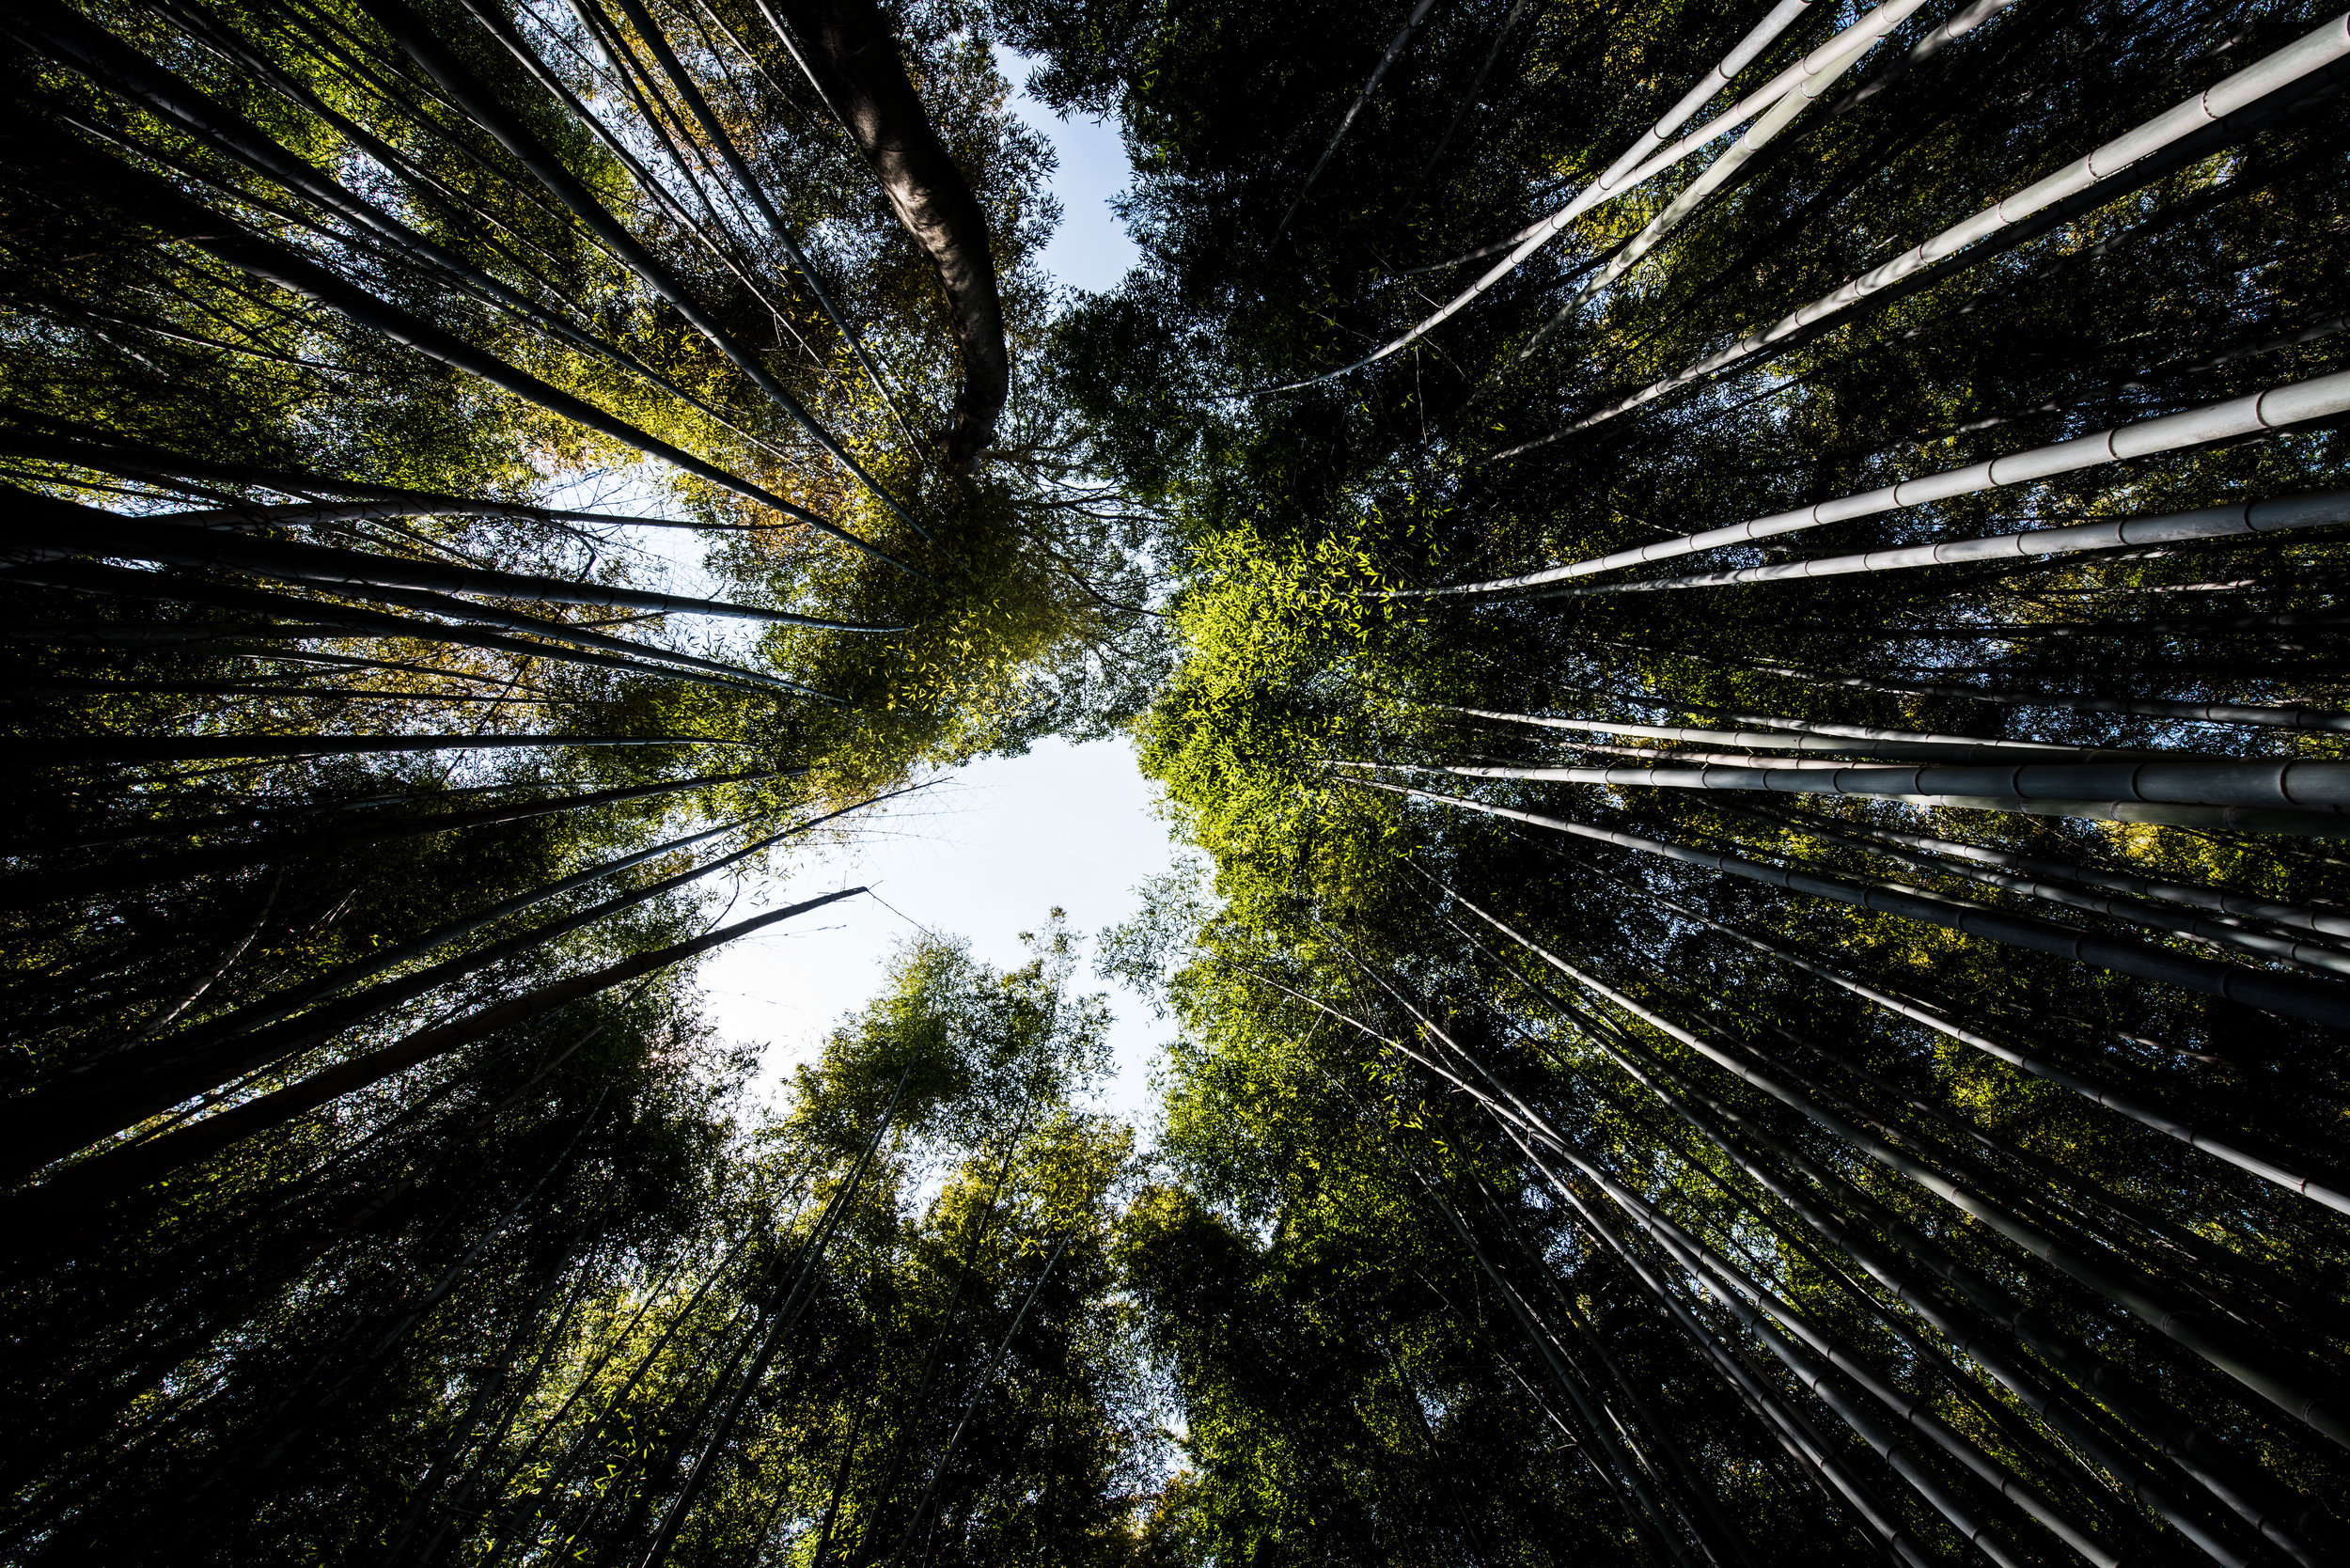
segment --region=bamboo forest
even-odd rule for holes
[[[2350,13],[2278,0],[5,0],[0,174],[0,591],[6,697],[0,1562],[576,1568],[1773,1568],[1782,1564],[2350,1568]],[[1079,745],[1137,763],[1171,858],[1098,931],[1006,884],[1017,960],[919,922],[923,889],[824,870],[976,769]],[[714,1011],[713,964],[781,996],[810,983],[791,937],[848,923],[890,933],[863,997],[787,1053]],[[1059,156],[1037,114],[1120,146],[1132,263],[1097,290],[1056,272]],[[1111,1044],[1122,1016],[1153,1038],[1146,1090]],[[1043,886],[1092,875],[1078,849],[1038,845]]]

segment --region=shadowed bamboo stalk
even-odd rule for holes
[[[1648,760],[1743,767],[1764,766],[1806,770],[1835,770],[1852,765],[1848,759],[1798,758],[1789,759],[1740,752],[1717,752],[1684,749],[1667,751],[1652,746],[1616,745],[1562,737],[1555,745],[1571,751]],[[1471,761],[1507,763],[1512,760],[1476,752],[1467,754]]]
[[[307,496],[334,495],[350,498],[352,504],[412,509],[383,515],[451,515],[516,516],[538,520],[619,523],[665,527],[726,528],[731,526],[568,511],[531,505],[440,494],[306,471],[198,457],[124,439],[112,432],[0,403],[0,453],[167,484],[179,490],[202,490],[184,481],[205,480]],[[212,510],[164,514],[181,522],[236,524],[266,521],[278,508],[215,496]],[[334,503],[308,502],[284,509],[290,521],[302,521],[303,507],[318,506],[329,516]]]
[[[1857,43],[1871,45],[1914,10],[1919,0],[1895,0],[1872,11],[1696,133],[1636,168],[1632,167],[1653,143],[1681,123],[1691,110],[1683,106],[1670,117],[1671,128],[1649,131],[1561,209],[1513,235],[1510,254],[1448,304],[1371,354],[1340,368],[1270,389],[1282,392],[1303,389],[1349,374],[1400,352],[1472,304],[1584,214],[1630,191],[1801,88],[1809,77]],[[1802,13],[1801,7],[1778,6],[1681,102],[1702,103]]]
[[[2000,1287],[1973,1273],[1899,1217],[1874,1204],[1867,1196],[1792,1146],[1758,1130],[1755,1134],[1801,1171],[1853,1208],[1873,1217],[1894,1239],[1998,1324],[2015,1332],[2034,1352],[2077,1375],[2090,1356],[2044,1333]],[[2177,1504],[2144,1466],[2106,1439],[2099,1427],[2074,1415],[2062,1400],[2045,1393],[2030,1372],[2019,1372],[2019,1380],[2031,1391],[2018,1391],[2029,1407],[2113,1471],[2141,1502],[2148,1502],[2214,1560],[2236,1568],[2255,1560],[2205,1528]],[[2212,1469],[2188,1456],[2180,1445],[2154,1433],[2145,1415],[2130,1415],[2126,1405],[2117,1405],[2125,1422],[2168,1456],[2186,1463],[2195,1476],[2270,1538],[2315,1568],[2318,1561],[2264,1512],[2214,1476]],[[1864,1241],[1856,1241],[1854,1225],[1835,1215],[1823,1215],[1832,1240],[1857,1259]],[[1955,1325],[1954,1346],[1989,1366],[1981,1336]],[[1922,1315],[1933,1306],[1930,1297],[1888,1278],[1885,1283]],[[2092,1373],[2089,1381],[2109,1401],[2116,1401],[2112,1384]],[[1596,1234],[1606,1234],[1585,1207],[1578,1207]],[[1576,1013],[1594,1029],[1607,1029],[1607,1026],[1585,1013]],[[1741,1128],[1753,1128],[1751,1121],[1738,1121]]]
[[[744,1406],[807,1303],[815,1269],[853,1202],[892,1119],[914,1068],[909,1060],[851,1173],[826,1207],[801,1253],[788,1291],[773,1310],[769,1326],[760,1338],[758,1350],[716,1420],[707,1441],[665,1515],[640,1568],[660,1568],[701,1492]],[[822,903],[847,894],[831,895]]]
[[[430,1027],[150,1140],[116,1148],[85,1160],[25,1191],[17,1201],[27,1216],[54,1219],[126,1196],[258,1133],[491,1035],[524,1024],[568,1004],[682,962],[776,922],[868,891],[859,886],[773,911],[691,939],[637,954],[580,977],[556,982],[440,1026]]]
[[[1479,1102],[1544,1181],[1564,1197],[1571,1188],[1534,1151],[1534,1140],[1563,1157],[1662,1248],[1685,1274],[1754,1336],[1812,1393],[1971,1544],[2001,1568],[2021,1568],[2006,1544],[1990,1535],[1963,1502],[1918,1462],[1904,1446],[1843,1392],[1825,1364],[1772,1326],[1771,1318],[1810,1329],[1799,1316],[1566,1143],[1512,1096],[1513,1110],[1431,1058],[1399,1043],[1397,1049]],[[1837,1367],[1904,1416],[1910,1425],[1939,1439],[1938,1419],[1876,1379],[1855,1375],[1855,1365],[1840,1356]],[[2119,1560],[2082,1536],[2083,1555],[2101,1568],[2118,1568]],[[2011,1480],[1993,1483],[2013,1501],[2030,1496]],[[1767,1313],[1748,1304],[1747,1297],[1773,1303]],[[1953,1433],[1948,1440],[1970,1453],[1974,1450]],[[1445,1038],[1422,1018],[1422,1027]]]
[[[294,758],[540,748],[573,746],[597,748],[747,744],[688,736],[631,737],[582,735],[412,734],[374,736],[259,736],[139,738],[82,735],[42,742],[43,761],[52,766],[84,762],[133,763],[241,759]]]
[[[666,36],[639,0],[619,0],[623,10],[710,144],[713,147],[806,283],[823,313],[850,348],[876,395],[910,440],[914,440],[892,394],[862,339],[836,307],[818,273],[691,76],[679,62]],[[930,536],[920,524],[861,467],[853,468],[859,478],[928,542]],[[466,0],[467,9],[495,30],[501,20],[478,0]],[[845,453],[835,453],[841,461],[850,462]]]
[[[114,37],[44,0],[33,0],[19,21],[21,39],[328,211],[406,257],[444,274],[474,297],[647,383],[750,442],[783,454],[737,420],[631,353],[542,305],[415,229],[277,143],[268,133]],[[178,7],[162,7],[191,36],[243,65],[284,98],[321,118],[396,178],[444,197],[450,196],[411,161],[319,98],[236,33]]]
[[[351,851],[403,839],[654,797],[692,789],[803,776],[807,770],[776,770],[712,776],[471,808],[465,811],[365,823],[164,855],[145,855],[121,865],[85,871],[46,870],[0,882],[0,909],[19,908],[136,886],[162,886],[209,872],[229,871],[302,855]],[[245,818],[231,818],[219,823],[174,823],[136,837],[189,835],[212,826],[242,825]],[[385,802],[329,802],[329,809],[346,809]],[[394,802],[444,798],[437,794],[389,797]],[[485,791],[519,786],[482,786]]]
[[[748,858],[800,829],[795,827],[766,836],[732,852],[484,947],[272,1024],[258,1019],[274,1011],[267,1000],[241,1016],[92,1058],[69,1069],[40,1090],[0,1105],[0,1128],[8,1129],[3,1170],[22,1176],[114,1133],[123,1132],[187,1099],[293,1058],[420,996],[516,957],[541,950],[562,936],[588,928]]]
[[[258,529],[423,516],[457,516],[504,520],[719,530],[739,529],[757,525],[692,523],[615,514],[546,508],[528,503],[453,496],[416,495],[412,497],[292,504],[239,504],[199,510],[138,514],[108,513],[118,520],[220,528]]]
[[[1369,80],[1340,119],[1340,124],[1282,217],[1266,247],[1269,253],[1278,245],[1290,225],[1389,69],[1414,39],[1437,0],[1418,0],[1402,29],[1389,44],[1374,67]]]
[[[1579,1419],[1578,1445],[1584,1449],[1586,1461],[1624,1512],[1636,1533],[1653,1552],[1660,1542],[1675,1563],[1689,1563],[1687,1549],[1671,1527],[1640,1466],[1627,1453],[1622,1438],[1597,1409],[1584,1381],[1569,1365],[1560,1347],[1519,1293],[1496,1267],[1434,1182],[1407,1160],[1406,1169],[1490,1280]],[[1604,1464],[1592,1450],[1608,1456]],[[1375,1039],[1385,1039],[1365,1028]]]
[[[755,1227],[732,1244],[681,1309],[672,1313],[650,1347],[637,1357],[629,1377],[603,1404],[595,1419],[569,1446],[551,1470],[546,1482],[532,1494],[532,1507],[503,1534],[491,1552],[487,1568],[496,1568],[512,1546],[525,1540],[525,1528],[534,1541],[539,1518],[547,1500],[568,1483],[572,1474],[653,1367],[679,1331],[690,1322],[710,1293],[729,1271],[758,1233]],[[612,1341],[609,1348],[616,1351],[626,1336]],[[654,1297],[648,1296],[645,1310],[653,1306]],[[584,1378],[579,1388],[588,1388]]]
[[[384,638],[437,642],[569,664],[581,665],[737,691],[780,691],[838,704],[838,700],[771,673],[600,634],[592,630],[424,590],[373,588],[367,596],[384,603],[438,611],[459,618],[456,622],[423,619],[234,584],[81,560],[58,560],[0,572],[0,581],[153,602],[189,604],[266,616],[300,618],[292,626],[277,628],[278,635]],[[467,623],[478,620],[554,640],[533,642]]]
[[[1534,0],[1516,0],[1496,28],[1489,50],[1443,133],[1399,206],[1408,209],[1479,101],[1495,67],[1498,64],[1503,49]]]
[[[35,514],[37,524],[13,521],[4,529],[8,541],[0,558],[27,561],[87,557],[137,559],[180,567],[230,571],[339,592],[388,588],[448,594],[464,593],[593,607],[711,616],[834,631],[882,632],[905,630],[837,621],[759,606],[286,541],[254,538],[187,525],[189,519],[126,516],[0,485],[0,502]]]
[[[1587,687],[1573,687],[1586,694],[1643,706],[1696,713],[1717,721],[1797,733],[1901,742],[1919,742],[1949,745],[1971,745],[2007,750],[2029,750],[2050,746],[2051,743],[1982,736],[1918,731],[1840,721],[1731,711],[1689,702]],[[2139,752],[2108,754],[2154,759],[2181,753]]]
[[[2087,933],[1952,898],[1871,880],[1831,877],[1747,861],[1739,857],[1412,788],[1349,779],[1366,787],[1505,818],[1713,870],[1729,875],[2053,954],[2141,979],[2163,981],[2283,1014],[2350,1027],[2350,990],[2320,980],[2264,974],[2127,940]]]
[[[573,422],[786,516],[791,516],[917,577],[926,575],[811,511],[645,431],[478,347],[422,316],[389,304],[325,267],[183,196],[174,185],[123,162],[47,134],[48,127],[35,125],[24,133],[43,137],[59,173],[70,169],[89,188],[102,190],[140,225],[166,232],[234,269],[336,311],[354,322]]]
[[[383,1560],[387,1568],[399,1561],[439,1491],[450,1466],[473,1442],[475,1430],[504,1390],[527,1339],[540,1331],[543,1309],[564,1280],[564,1270],[556,1268],[550,1275],[522,1313],[500,1356],[491,1363],[489,1375],[477,1383],[464,1407],[415,1487],[413,1500],[400,1520]],[[525,1396],[562,1341],[564,1331],[592,1276],[589,1270],[582,1269],[561,1314],[546,1332],[536,1364],[523,1381]],[[463,1495],[522,1407],[519,1400],[482,1447],[474,1466],[468,1467],[468,1484],[447,1507],[452,1510],[462,1506]],[[563,1250],[567,1260],[586,1236],[588,1227],[582,1227]],[[440,1538],[436,1532],[422,1554],[428,1560]]]
[[[1954,764],[1962,758],[2006,756],[2014,760],[2153,760],[2182,756],[2176,752],[2077,746],[2050,743],[1904,731],[1851,726],[1822,726],[1818,731],[1799,729],[1807,720],[1772,721],[1786,726],[1784,730],[1728,731],[1676,726],[1654,726],[1615,721],[1574,719],[1448,706],[1442,710],[1547,729],[1610,733],[1677,742],[1738,747],[1946,760]],[[1753,715],[1732,715],[1753,721]]]
[[[938,1486],[981,1400],[990,1391],[1010,1353],[1012,1343],[1071,1241],[1076,1237],[1078,1227],[1073,1223],[1060,1238],[1021,1302],[1002,1340],[977,1377],[956,1423],[945,1444],[904,1531],[887,1560],[892,1566],[901,1560],[919,1528]],[[650,1554],[641,1568],[658,1568],[658,1556]]]
[[[288,698],[352,702],[400,702],[415,708],[483,706],[523,708],[558,706],[557,699],[522,695],[481,695],[370,689],[305,683],[308,676],[287,677],[253,682],[152,680],[116,682],[63,676],[5,682],[6,689],[34,695],[184,695]]]
[[[1825,1494],[1832,1507],[1841,1502],[1880,1547],[1911,1568],[1926,1568],[1942,1560],[1930,1553],[1810,1420],[1736,1344],[1704,1324],[1645,1259],[1576,1192],[1553,1182],[1581,1222],[1584,1233],[1600,1240],[1691,1341],[1700,1343],[1721,1376]],[[1537,1163],[1523,1144],[1518,1145],[1530,1166]]]
[[[1962,1502],[1904,1452],[1871,1418],[1835,1394],[1817,1356],[2044,1527],[2098,1568],[2118,1568],[2121,1561],[2037,1491],[1993,1462],[1915,1398],[1894,1388],[1883,1372],[1861,1362],[1784,1301],[1678,1225],[1573,1145],[1424,1012],[1381,978],[1381,982],[1427,1031],[1488,1083],[1490,1095],[1447,1071],[1446,1076],[1478,1099],[1530,1156],[1528,1135],[1568,1160],[1697,1278],[1815,1393],[1976,1546],[2002,1567],[2014,1561],[2002,1542],[1987,1537]],[[1765,1318],[1784,1325],[1801,1345],[1781,1336]]]
[[[2323,973],[2350,976],[2350,954],[2323,944],[2275,937],[2243,929],[2234,923],[2210,920],[2129,899],[2116,900],[2086,892],[2075,885],[2085,880],[2067,863],[2009,855],[1879,827],[1810,821],[1783,814],[1725,808],[1736,814],[1779,824],[1831,843],[1893,857],[1920,870],[1956,875],[2067,907],[2106,915],[2136,925],[2189,935],[2205,942]],[[1993,867],[2032,872],[2022,877]]]
[[[1849,831],[1866,831],[1869,836],[2013,870],[2038,873],[2153,900],[2168,902],[2290,929],[2350,939],[2350,916],[2260,898],[2225,888],[2171,883],[2040,857],[1870,825],[1865,830],[1841,823]]]
[[[2307,760],[1948,767],[1856,765],[1842,770],[1814,771],[1766,767],[1605,768],[1442,767],[1416,769],[1470,776],[1608,786],[1840,795],[1999,810],[2040,809],[2040,813],[2246,827],[2327,837],[2350,836],[2350,763]],[[2221,823],[2208,814],[2213,810],[2259,813]],[[1345,762],[1336,766],[1396,768],[1401,765]]]
[[[2313,1568],[2324,1561],[2237,1475],[2237,1463],[2207,1432],[2183,1420],[2166,1400],[2137,1384],[2102,1353],[2062,1337],[2008,1295],[2005,1288],[1968,1267],[1848,1181],[1708,1096],[1703,1099],[1855,1212],[1868,1217],[1893,1243],[2039,1356],[2103,1403],[2108,1412],[2261,1535]],[[2136,1460],[2123,1460],[2093,1421],[2080,1427],[2079,1442],[2116,1476],[2128,1479],[2143,1500],[2148,1485],[2162,1491],[2162,1482]],[[2165,1515],[2218,1561],[2241,1561],[2245,1555],[2183,1513]],[[1853,1224],[1830,1215],[1831,1226],[1856,1259],[1864,1247]],[[1989,1367],[1979,1335],[1952,1341]],[[1929,1294],[1900,1297],[1923,1314],[1935,1305]],[[1686,1077],[1650,1054],[1648,1058],[1687,1087]],[[1512,932],[1512,937],[1547,961],[1552,955]],[[2044,1417],[2064,1414],[2060,1403],[2045,1411],[2030,1406]],[[1463,900],[1463,904],[1490,921],[1493,917]],[[1679,1039],[1679,1032],[1660,1022],[1657,1027]]]
[[[642,281],[649,286],[831,456],[895,510],[903,511],[854,458],[673,274],[609,212],[589,189],[501,104],[423,19],[399,0],[359,0],[361,8],[480,129],[488,133]],[[868,554],[917,576],[924,574],[835,525],[802,510],[806,520]]]
[[[1692,1031],[1670,1022],[1614,987],[1537,946],[1454,893],[1454,898],[1595,995],[1600,995],[1747,1084],[1804,1115],[1856,1152],[1904,1175],[2029,1253],[2064,1272],[2339,1444],[2350,1448],[2350,1421],[2336,1406],[2324,1379],[2310,1369],[2289,1373],[2259,1353],[2231,1342],[2170,1302],[2162,1287],[2118,1258],[2091,1256],[2054,1239],[1896,1147]]]
[[[1559,1313],[1571,1324],[1583,1345],[1605,1370],[1651,1442],[1665,1452],[1684,1490],[1695,1497],[1704,1517],[1702,1523],[1684,1511],[1701,1547],[1718,1562],[1718,1547],[1727,1547],[1745,1568],[1759,1568],[1750,1543],[1724,1513],[1715,1491],[1700,1472],[1685,1445],[1653,1409],[1595,1326],[1561,1287],[1553,1272],[1542,1268],[1520,1231],[1503,1212],[1490,1184],[1473,1170],[1469,1173],[1481,1200],[1515,1252],[1541,1278]]]
[[[666,840],[604,861],[574,874],[500,902],[457,920],[441,925],[414,939],[341,966],[315,980],[254,1002],[171,1039],[181,1040],[195,1034],[212,1041],[241,1035],[279,1021],[307,1006],[472,933],[494,922],[658,856],[698,843],[745,825],[740,821]],[[884,794],[816,817],[759,841],[755,848],[764,848],[849,814],[909,792],[916,786]],[[695,871],[698,877],[728,863],[723,859]]]
[[[1997,641],[2024,642],[2041,638],[2070,640],[2086,637],[2173,636],[2184,635],[2245,636],[2279,631],[2331,628],[2350,624],[2350,609],[2329,608],[2316,610],[2142,619],[2118,619],[2070,622],[2040,621],[1892,624],[1877,635],[1889,641]]]
[[[1892,695],[1941,697],[2006,707],[2044,708],[2070,712],[2120,714],[2201,723],[2328,731],[2350,731],[2350,713],[2298,705],[2205,703],[2166,698],[2086,697],[2064,694],[1981,689],[1952,684],[1825,674],[1788,666],[1758,663],[1750,666],[1758,671],[1814,684]]]
[[[2278,1165],[2064,1067],[2031,1056],[1921,1006],[1901,998],[1821,964],[1784,944],[1727,924],[1655,894],[1643,892],[1642,896],[1678,915],[1981,1052],[2067,1090],[2141,1124],[2341,1213],[2350,1213],[2350,1194]],[[1462,901],[1470,909],[1490,921],[1493,917]]]
[[[2025,1407],[2121,1482],[2126,1491],[2225,1568],[2246,1568],[2254,1559],[2206,1529],[2150,1468],[2133,1458],[2032,1373],[1954,1315],[1940,1300],[1868,1239],[1856,1224],[1828,1210],[1731,1141],[1719,1128],[1731,1125],[1831,1193],[1839,1189],[1837,1179],[1758,1123],[1697,1087],[1686,1075],[1598,1018],[1527,981],[1624,1072],[1691,1125],[1841,1254],[1850,1258],[1891,1294],[2014,1395]],[[2287,1536],[2279,1541],[2308,1568],[2319,1568],[2319,1560]],[[1890,1327],[1896,1322],[1869,1296],[1861,1301]],[[2079,1467],[2079,1460],[2052,1454],[2066,1473]],[[1943,1360],[1945,1375],[1965,1375],[1953,1362]]]

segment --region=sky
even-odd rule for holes
[[[1050,138],[1059,160],[1051,184],[1063,208],[1062,223],[1042,255],[1042,266],[1062,283],[1089,291],[1104,291],[1115,285],[1138,257],[1137,249],[1107,204],[1129,184],[1133,170],[1115,125],[1078,115],[1065,121],[1025,91],[1025,83],[1034,68],[1026,56],[998,45],[995,61],[1015,90],[1010,106],[1016,117]]]
[[[801,859],[772,886],[744,889],[767,907],[864,883],[876,897],[848,900],[720,949],[700,970],[706,1015],[727,1039],[766,1047],[754,1092],[772,1097],[796,1064],[814,1058],[830,1028],[879,990],[889,956],[920,927],[969,939],[975,957],[1001,968],[1026,962],[1019,933],[1039,929],[1053,906],[1065,909],[1072,930],[1087,939],[1136,911],[1136,885],[1171,865],[1173,847],[1123,739],[1079,745],[1047,740],[1024,757],[983,760],[883,816],[861,816],[854,843]],[[1042,262],[1060,283],[1096,292],[1115,285],[1137,253],[1107,204],[1132,174],[1115,127],[1080,118],[1067,122],[1019,90],[1012,110],[1053,141],[1060,161],[1053,183],[1065,213]],[[1149,1071],[1169,1026],[1153,1020],[1138,997],[1112,988],[1114,1071],[1095,1105],[1149,1131]],[[1017,54],[1001,50],[997,61],[1018,90],[1030,69]],[[1097,989],[1089,968],[1078,976],[1081,989]]]

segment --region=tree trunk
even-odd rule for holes
[[[805,47],[801,63],[870,164],[899,219],[937,270],[962,355],[964,378],[947,444],[947,461],[966,468],[992,444],[1010,383],[1003,312],[986,218],[972,190],[933,128],[899,55],[888,23],[873,0],[776,0]]]

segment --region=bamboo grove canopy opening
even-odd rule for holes
[[[0,599],[6,600],[6,1389],[0,1557],[23,1564],[1281,1565],[2350,1565],[2350,13],[2281,0],[1396,1],[1391,7],[1144,0],[11,0],[0,56]],[[788,1078],[706,1020],[696,965],[741,937],[872,913],[812,865],[975,759],[1125,735],[1191,855],[1098,936],[1042,909],[1013,966],[927,932]],[[1053,149],[1011,109],[1013,87],[1123,136],[1137,266],[1098,294],[1051,278]],[[1112,1005],[1089,978],[1127,987],[1170,1036],[1143,1129],[1100,1111]]]

